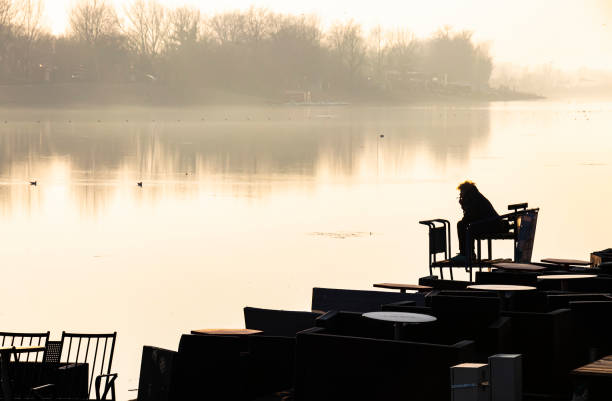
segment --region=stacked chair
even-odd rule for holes
[[[41,333],[19,333],[1,332],[0,341],[2,349],[0,357],[0,372],[3,400],[30,400],[34,399],[45,400],[116,400],[115,383],[118,374],[111,372],[116,338],[116,333],[102,334],[87,334],[62,332],[61,341],[49,341],[49,332]]]
[[[291,398],[300,401],[393,399],[428,400],[446,400],[451,398],[450,367],[465,362],[486,363],[489,356],[501,353],[522,354],[523,401],[545,400],[568,401],[572,398],[572,370],[612,353],[612,326],[608,318],[612,313],[612,298],[607,291],[607,277],[598,277],[594,280],[581,280],[571,291],[548,287],[530,273],[478,272],[475,279],[480,283],[530,284],[538,289],[514,294],[510,303],[496,292],[471,290],[460,286],[435,288],[427,294],[404,294],[387,291],[366,291],[314,288],[312,302],[313,312],[274,310],[249,307],[244,308],[245,327],[262,333],[240,336],[198,335],[186,334],[181,337],[177,352],[151,347],[144,347],[138,399],[161,401],[184,399],[281,400],[280,394],[292,394]],[[362,314],[373,311],[425,313],[436,318],[433,322],[400,326],[390,322],[371,319]]]

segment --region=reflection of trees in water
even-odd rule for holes
[[[327,176],[354,179],[378,174],[378,169],[398,178],[406,176],[419,153],[426,152],[436,167],[446,170],[448,163],[463,164],[469,158],[470,150],[487,142],[490,126],[488,109],[458,109],[446,107],[418,108],[339,108],[331,114],[317,110],[298,117],[291,121],[195,121],[175,121],[128,123],[121,120],[107,123],[62,121],[34,123],[17,123],[0,125],[0,180],[21,183],[37,178],[42,179],[55,161],[62,160],[72,186],[71,191],[85,209],[89,209],[114,195],[118,187],[132,185],[141,180],[156,184],[146,186],[152,201],[173,191],[198,194],[197,186],[187,184],[212,182],[229,185],[221,190],[259,196],[275,189],[279,181],[308,181]],[[2,203],[11,198],[4,187]]]
[[[409,174],[417,155],[424,151],[428,153],[426,157],[432,159],[434,166],[445,171],[449,164],[464,164],[469,158],[472,150],[486,144],[490,131],[489,109],[421,108],[370,108],[356,111],[351,117],[350,123],[337,125],[333,135],[327,135],[321,142],[318,166],[322,165],[323,159],[328,170],[349,176],[360,175],[375,175],[383,171],[399,178]]]

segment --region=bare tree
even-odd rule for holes
[[[70,32],[77,41],[84,44],[88,47],[86,54],[92,61],[95,72],[95,78],[99,81],[101,77],[99,48],[119,33],[119,22],[115,11],[112,5],[105,0],[79,0],[69,12],[69,24]]]
[[[199,10],[195,8],[184,6],[176,9],[169,14],[169,23],[170,37],[173,47],[180,47],[188,45],[195,45],[200,38],[202,27],[202,18]]]
[[[12,0],[0,0],[0,34],[7,32],[11,27],[14,21],[16,14],[16,9],[14,5]]]
[[[380,81],[382,79],[384,58],[386,49],[384,33],[382,28],[379,24],[371,30],[369,39],[370,45],[374,54],[374,70],[376,78]]]
[[[161,54],[168,39],[169,26],[167,10],[157,0],[134,0],[126,9],[126,14],[129,23],[125,32],[127,36],[131,47],[138,55],[150,62]]]
[[[14,29],[16,10],[13,4],[12,0],[0,0],[0,79],[4,79],[6,75],[9,75],[9,60],[7,60],[7,54],[11,45],[11,34]]]
[[[77,40],[84,42],[93,47],[99,44],[100,41],[117,34],[119,27],[119,22],[114,8],[105,0],[81,0],[70,10],[69,17],[70,30]]]
[[[324,69],[322,60],[323,52],[321,44],[322,33],[320,29],[318,19],[311,15],[292,16],[288,15],[277,15],[272,18],[272,27],[267,44],[267,50],[262,60],[262,72],[269,85],[280,84],[287,88],[297,88],[306,89],[322,81],[322,70]]]
[[[256,8],[252,7],[244,14],[244,32],[246,41],[257,44],[268,38],[273,28],[274,15],[265,8]]]
[[[387,33],[387,40],[388,66],[403,74],[406,72],[415,70],[418,57],[419,42],[418,41],[413,33],[404,29],[397,29]]]
[[[237,44],[244,41],[246,29],[245,15],[237,11],[224,12],[226,13],[217,14],[210,19],[208,23],[213,35],[220,45],[224,45],[232,43]]]
[[[41,37],[45,30],[44,21],[44,0],[21,0],[17,5],[17,14],[16,16],[18,33],[23,46],[23,70],[27,79],[29,79],[31,74],[31,56],[32,48]]]
[[[361,33],[362,27],[352,20],[345,24],[337,23],[331,27],[328,36],[332,51],[336,54],[340,62],[347,71],[349,75],[349,84],[352,86],[356,77],[364,63],[366,50],[365,41]]]

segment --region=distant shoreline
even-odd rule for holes
[[[544,99],[544,97],[532,94],[494,89],[490,89],[485,92],[453,93],[440,91],[436,92],[431,91],[380,93],[313,93],[311,102],[297,102],[283,99],[282,95],[276,94],[254,96],[246,93],[225,91],[213,88],[190,88],[142,83],[117,84],[75,83],[49,84],[14,84],[0,85],[0,107],[93,107],[126,106],[160,107],[177,106],[182,107],[220,105],[258,105],[333,106],[371,104],[404,104],[430,102],[449,103],[508,101],[535,100]]]

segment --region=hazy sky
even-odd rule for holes
[[[305,13],[314,13],[320,16],[323,23],[328,24],[336,20],[345,20],[353,18],[368,28],[378,24],[390,27],[406,27],[420,36],[428,35],[442,25],[450,25],[457,29],[469,29],[474,31],[477,40],[489,43],[495,60],[527,65],[552,62],[557,68],[573,68],[584,67],[612,69],[612,0],[439,0],[415,1],[381,0],[373,1],[351,0],[312,0],[304,1],[282,0],[227,0],[220,2],[189,0],[181,1],[161,0],[164,4],[173,7],[183,4],[198,5],[206,14],[227,9],[244,9],[252,5],[268,8],[277,12],[300,14]],[[67,11],[74,0],[47,0],[47,13],[53,32],[62,32],[65,28]],[[120,10],[124,1],[114,0]]]

